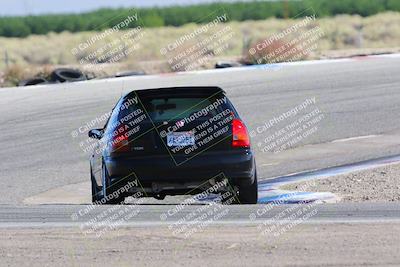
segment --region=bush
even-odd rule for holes
[[[21,80],[25,79],[25,72],[23,68],[19,65],[16,65],[16,64],[9,67],[5,70],[4,77],[5,82],[7,85],[16,86]]]
[[[258,41],[251,45],[249,49],[242,60],[242,63],[247,64],[272,64],[281,62],[285,62],[296,61],[304,58],[301,51],[298,50],[295,44],[281,40],[277,40],[275,39],[267,44],[263,42],[269,38]],[[251,53],[248,51],[255,51],[255,53]]]
[[[39,68],[32,68],[24,67],[18,64],[13,64],[5,70],[3,77],[4,81],[3,81],[6,86],[17,86],[20,82],[29,78],[40,78],[49,79],[50,75],[54,68],[47,65],[43,66]]]

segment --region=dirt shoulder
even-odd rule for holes
[[[278,237],[260,235],[260,231],[257,226],[218,226],[208,227],[202,232],[196,233],[187,239],[172,235],[166,227],[134,228],[125,228],[114,231],[99,239],[94,237],[83,236],[79,229],[0,229],[0,258],[2,266],[54,266],[60,264],[64,266],[94,266],[99,264],[103,266],[160,266],[164,265],[171,266],[267,266],[344,266],[375,265],[384,266],[400,264],[400,256],[398,252],[400,240],[400,235],[392,235],[400,231],[400,223],[384,223],[382,224],[305,224],[299,225]]]
[[[331,192],[340,197],[342,202],[363,202],[368,201],[379,202],[387,202],[400,201],[400,163],[368,170],[359,171],[345,175],[341,175],[323,179],[315,180],[315,186],[309,187],[307,191],[324,192]],[[304,182],[292,184],[283,186],[282,189],[289,190],[296,190],[306,183]]]

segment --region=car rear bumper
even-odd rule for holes
[[[254,181],[255,165],[254,157],[251,150],[247,149],[235,150],[215,153],[211,152],[207,153],[205,152],[192,158],[186,158],[182,156],[175,155],[174,157],[167,155],[160,156],[156,155],[137,158],[115,157],[111,157],[105,158],[105,163],[112,183],[118,182],[124,179],[129,180],[137,178],[141,184],[148,184],[153,182],[172,183],[204,182],[218,175],[222,175],[228,179],[229,183],[236,185],[249,185]]]

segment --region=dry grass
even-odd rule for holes
[[[13,38],[0,38],[0,71],[0,83],[10,85],[15,84],[20,79],[38,72],[38,66],[48,65],[55,66],[66,65],[79,66],[79,58],[84,55],[74,56],[70,50],[96,34],[92,32],[72,33],[64,32],[59,34],[51,33],[44,36],[37,36],[33,35],[23,39]],[[320,26],[325,34],[318,42],[318,46],[314,53],[310,54],[308,58],[318,58],[328,54],[332,50],[398,48],[400,43],[400,13],[394,12],[387,12],[364,18],[357,15],[342,15],[331,18],[318,19],[312,24]],[[146,35],[138,42],[140,49],[130,54],[117,64],[111,64],[101,70],[103,76],[112,72],[127,69],[141,69],[147,72],[171,71],[169,67],[165,62],[166,58],[159,52],[161,48],[174,41],[183,35],[191,32],[199,26],[191,24],[181,27],[169,27],[144,29]],[[228,48],[218,55],[219,58],[239,58],[244,56],[243,51],[257,41],[268,37],[291,26],[299,20],[268,19],[263,21],[232,22],[216,26],[221,28],[229,25],[235,34],[233,38],[227,41],[229,44]],[[93,51],[125,33],[120,32],[103,40],[97,42],[89,49]]]

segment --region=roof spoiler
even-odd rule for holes
[[[143,89],[131,91],[131,92],[124,96],[124,98],[128,96],[137,95],[141,96],[162,95],[168,95],[179,94],[192,95],[190,94],[196,95],[200,95],[202,94],[207,95],[211,95],[219,93],[221,93],[225,94],[225,92],[222,88],[215,86],[183,86],[181,87],[169,87],[161,88]]]

